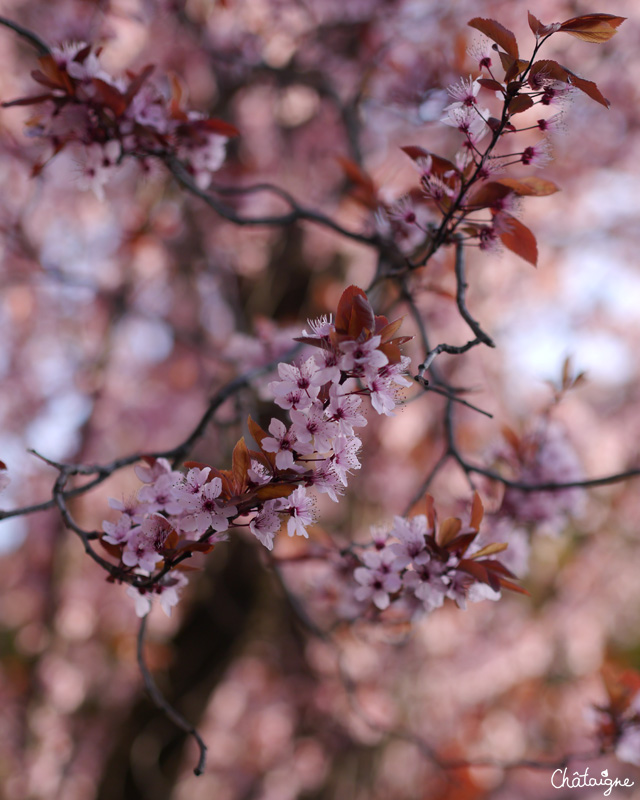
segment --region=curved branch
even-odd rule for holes
[[[27,41],[38,50],[40,56],[50,55],[51,51],[49,47],[37,34],[13,21],[1,16],[0,17],[0,24],[12,30]]]
[[[199,188],[180,161],[166,154],[162,160],[178,183],[185,189],[201,199],[221,217],[239,226],[287,226],[299,221],[309,221],[330,229],[346,238],[377,249],[384,245],[377,235],[367,235],[348,230],[326,215],[301,205],[285,190],[266,184],[259,184],[255,186],[228,190],[222,186],[213,190],[221,193],[236,194],[240,194],[244,192],[269,191],[276,194],[288,204],[291,210],[285,214],[254,217],[244,217],[227,205],[216,200],[209,192]]]
[[[146,688],[155,706],[159,709],[180,729],[195,739],[199,749],[199,758],[194,771],[195,776],[199,776],[203,774],[205,767],[207,747],[202,738],[194,726],[189,723],[179,712],[168,703],[158,688],[150,672],[144,659],[144,637],[148,615],[146,615],[141,619],[137,642],[137,661]]]

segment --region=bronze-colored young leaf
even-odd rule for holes
[[[537,266],[538,251],[536,239],[533,233],[523,224],[515,218],[507,214],[503,214],[503,218],[507,218],[510,228],[499,236],[505,247],[532,265]]]
[[[440,546],[444,547],[457,536],[462,526],[461,520],[457,518],[446,518],[441,524],[439,530],[437,539]]]
[[[496,542],[487,545],[480,550],[474,553],[469,557],[473,559],[476,559],[495,554],[503,551],[507,549],[508,545],[507,543],[500,543]]]
[[[469,26],[475,28],[498,44],[503,50],[515,59],[519,56],[518,45],[515,36],[512,32],[495,20],[489,19],[475,18],[468,22]]]
[[[259,424],[255,422],[251,416],[249,415],[247,422],[248,429],[256,443],[261,447],[262,440],[270,435],[265,431],[263,430]]]
[[[600,13],[595,13],[573,18],[562,23],[559,30],[587,42],[594,43],[600,43],[605,42],[612,38],[617,32],[617,28],[624,22],[626,18],[608,14]]]
[[[498,178],[495,182],[509,188],[511,191],[520,196],[547,196],[559,191],[557,185],[550,181],[534,176],[530,176],[519,179],[507,178]]]
[[[267,484],[269,485],[262,486],[255,490],[254,495],[261,500],[266,500],[287,497],[292,494],[296,487],[294,484]]]
[[[251,465],[251,460],[249,452],[243,436],[235,446],[232,455],[232,472],[234,484],[234,491],[238,493],[242,491],[246,487],[247,481],[247,472]]]

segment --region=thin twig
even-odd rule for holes
[[[256,217],[243,217],[230,207],[214,198],[210,192],[200,189],[194,182],[180,161],[166,154],[163,160],[170,172],[180,185],[194,195],[201,199],[220,216],[239,226],[285,226],[293,224],[299,221],[310,221],[330,229],[348,239],[379,249],[381,245],[379,237],[362,234],[346,229],[324,214],[300,205],[292,196],[282,189],[277,189],[276,194],[288,203],[291,210],[285,214]],[[264,183],[262,190],[268,190],[272,191],[276,188]]]
[[[15,22],[0,15],[0,24],[12,30],[27,41],[36,48],[41,56],[50,55],[51,51],[49,47],[38,35]]]
[[[492,414],[472,404],[460,397],[438,386],[432,385],[422,377],[418,375],[414,376],[414,380],[421,385],[424,390],[434,392],[445,397],[450,401],[463,405],[489,418],[493,418]]]
[[[467,323],[477,338],[483,343],[490,347],[495,347],[495,344],[489,335],[485,333],[477,322],[471,315],[466,306],[466,290],[468,287],[465,276],[464,259],[464,249],[460,237],[456,237],[455,254],[455,272],[457,288],[456,289],[456,301],[460,314]]]
[[[200,752],[198,761],[193,773],[197,776],[203,775],[205,767],[207,747],[199,733],[176,709],[172,707],[159,690],[144,660],[144,637],[148,615],[146,615],[141,619],[137,642],[137,661],[146,688],[153,702],[176,726],[196,740]]]

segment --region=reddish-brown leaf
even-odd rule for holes
[[[263,500],[275,499],[288,496],[297,488],[292,484],[267,484],[269,485],[262,486],[255,490],[254,494],[258,499]]]
[[[458,168],[450,161],[430,152],[419,146],[404,146],[400,148],[415,161],[424,158],[431,157],[432,161],[432,173],[438,177],[442,178],[445,174],[450,173],[454,174],[459,173]]]
[[[530,62],[522,59],[515,59],[505,74],[505,82],[509,83],[528,68]],[[511,93],[514,93],[515,89],[520,87],[512,87]]]
[[[515,37],[512,32],[495,20],[489,19],[475,18],[468,22],[469,26],[475,28],[498,44],[503,50],[515,59],[518,59],[518,45]]]
[[[428,522],[429,527],[432,532],[435,528],[436,519],[434,499],[430,494],[426,494],[425,496],[426,514]]]
[[[476,531],[468,533],[462,534],[456,536],[447,543],[445,549],[451,553],[457,553],[462,556],[466,552],[470,545],[475,539],[477,535]]]
[[[581,78],[557,62],[550,60],[543,60],[535,62],[531,70],[531,74],[534,75],[541,72],[546,76],[574,86],[585,93],[592,99],[608,108],[610,103],[601,93],[594,82]]]
[[[525,225],[515,218],[503,212],[503,217],[509,222],[509,229],[499,236],[504,246],[535,267],[537,264],[538,252],[536,239],[534,235]]]
[[[116,117],[121,116],[127,109],[128,103],[123,95],[114,87],[108,83],[98,78],[93,78],[91,82],[94,89],[94,98],[112,111]]]
[[[261,428],[261,426],[253,420],[250,414],[247,421],[248,428],[253,438],[260,447],[263,439],[269,436],[269,434]]]
[[[530,28],[534,34],[534,35],[539,36],[544,28],[543,24],[530,12],[528,12],[528,20]]]
[[[106,542],[100,537],[99,542],[102,548],[111,556],[119,560],[121,557],[122,547],[108,542]]]
[[[248,449],[245,442],[244,437],[242,437],[235,446],[232,455],[232,471],[233,477],[236,483],[236,492],[240,492],[246,486],[247,478],[247,472],[251,465],[251,461]]]
[[[190,125],[196,129],[205,130],[225,137],[232,138],[239,136],[240,134],[239,130],[232,124],[224,120],[216,118],[209,118],[201,120],[197,120]]]
[[[507,580],[503,578],[499,578],[499,583],[501,587],[509,590],[514,592],[529,596],[530,594],[527,590],[511,581]]]
[[[509,102],[508,110],[510,115],[513,115],[524,112],[533,106],[533,101],[529,95],[523,94],[517,96]]]
[[[52,55],[48,54],[37,59],[42,71],[36,71],[58,87],[62,87],[67,93],[72,95],[75,91],[70,77],[65,70],[59,67]]]
[[[510,188],[497,181],[488,181],[480,185],[465,204],[465,208],[470,209],[477,208],[477,209],[489,207],[512,192]]]
[[[44,94],[28,97],[19,98],[15,100],[2,102],[0,107],[6,108],[14,106],[23,106],[37,104],[54,97],[51,93]]]
[[[364,330],[368,333],[372,333],[375,327],[375,318],[373,310],[366,296],[356,295],[353,298],[351,315],[348,332],[350,337],[356,339]]]
[[[499,178],[495,182],[507,187],[516,194],[520,196],[547,196],[553,194],[559,190],[556,184],[548,180],[533,176],[529,176],[518,180],[510,178]]]
[[[145,67],[138,75],[133,78],[125,94],[125,98],[128,105],[137,93],[138,93],[142,86],[154,71],[155,66],[150,64]]]
[[[471,575],[478,581],[489,585],[496,591],[499,587],[499,579],[494,575],[486,570],[486,568],[480,563],[468,559],[464,559],[459,562],[458,569]]]
[[[354,313],[354,308],[358,305],[360,317],[369,322],[369,329],[372,330],[375,325],[375,318],[365,292],[359,287],[353,285],[348,287],[343,293],[338,304],[336,319],[336,331],[340,334],[350,335],[351,320]]]
[[[478,492],[475,492],[473,497],[470,523],[470,527],[477,531],[479,530],[484,514],[484,508]]]
[[[377,188],[372,178],[357,164],[354,161],[338,155],[337,159],[349,181],[354,184],[357,190],[357,199],[365,205],[374,208],[378,206],[377,192]]]
[[[188,469],[196,468],[200,469],[204,469],[211,466],[203,462],[195,461],[184,461],[184,466]]]
[[[595,13],[573,18],[562,23],[559,30],[587,42],[596,43],[606,42],[614,36],[617,32],[617,28],[624,22],[626,18],[602,13]]]
[[[378,330],[376,328],[376,333],[381,336],[381,342],[386,342],[392,339],[394,335],[399,329],[402,324],[404,317],[400,317],[394,321],[385,325],[382,329]],[[376,318],[376,321],[380,318]]]
[[[516,576],[506,567],[499,561],[492,559],[484,559],[481,563],[489,570],[498,573],[504,577],[511,578],[516,578]]]
[[[481,86],[489,90],[494,91],[504,91],[504,87],[502,83],[494,79],[481,78],[477,81]]]

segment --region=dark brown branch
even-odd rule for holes
[[[457,395],[438,386],[432,385],[422,377],[419,374],[413,377],[415,381],[420,384],[425,391],[430,391],[438,394],[448,399],[449,401],[458,403],[467,407],[489,418],[493,418],[492,414],[470,403]]]
[[[49,47],[37,34],[10,20],[0,15],[0,24],[12,30],[27,41],[38,50],[40,56],[50,55],[51,51]]]
[[[276,359],[262,366],[255,368],[236,378],[220,389],[211,399],[203,415],[189,436],[183,442],[168,450],[153,452],[140,452],[116,459],[106,464],[101,465],[61,464],[48,459],[32,450],[35,455],[59,471],[64,471],[66,476],[65,483],[71,475],[95,475],[96,477],[81,486],[59,492],[59,497],[64,501],[87,492],[103,482],[115,472],[139,461],[145,456],[172,459],[174,468],[185,458],[197,442],[204,434],[208,425],[220,406],[237,392],[250,385],[251,381],[273,369],[280,359]],[[55,507],[60,502],[55,499],[7,511],[0,510],[0,520],[7,518],[29,514]],[[285,358],[294,354],[300,347],[296,346]],[[84,531],[86,538],[95,538],[91,533]]]
[[[198,761],[193,773],[198,776],[203,774],[205,767],[207,747],[197,730],[174,708],[166,700],[158,688],[144,660],[144,637],[148,615],[141,619],[137,642],[137,661],[146,688],[154,704],[159,709],[180,729],[193,737],[196,741],[200,752]]]
[[[262,183],[259,190],[275,193],[290,206],[290,211],[284,214],[255,217],[243,217],[230,207],[214,198],[211,193],[198,187],[180,161],[168,155],[162,159],[169,170],[178,183],[192,194],[200,198],[221,217],[239,226],[286,226],[301,221],[310,221],[327,228],[347,238],[377,249],[381,247],[381,241],[376,235],[370,236],[346,229],[324,214],[300,205],[295,199],[284,190]],[[254,190],[251,186],[250,191]]]
[[[480,474],[497,481],[508,487],[525,492],[550,491],[559,491],[574,488],[591,488],[615,484],[636,477],[640,476],[640,467],[631,469],[604,477],[569,481],[565,482],[527,483],[507,478],[492,470],[471,464],[459,457],[458,461],[465,472]]]
[[[462,242],[460,237],[456,237],[455,254],[456,297],[456,301],[460,314],[478,339],[483,343],[490,347],[495,347],[493,340],[484,332],[480,326],[471,315],[466,306],[466,290],[468,286],[465,275],[464,260],[464,251]]]

